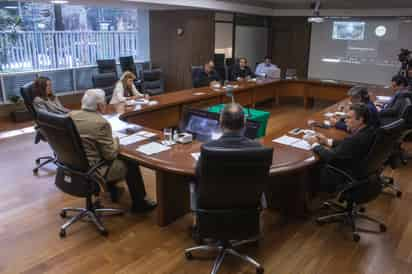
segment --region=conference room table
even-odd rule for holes
[[[285,127],[272,132],[259,140],[263,145],[274,148],[273,161],[270,171],[270,180],[265,191],[268,207],[278,210],[283,215],[290,217],[304,217],[309,215],[308,203],[316,193],[318,182],[319,161],[312,151],[297,148],[273,142],[273,139],[286,135],[293,136],[287,133],[294,128],[309,129],[307,121],[311,120],[322,122],[326,119],[324,113],[340,111],[343,104],[348,104],[347,91],[354,83],[330,81],[323,81],[315,79],[309,80],[282,80],[272,81],[268,80],[253,82],[240,82],[233,92],[235,101],[245,106],[256,107],[257,103],[268,100],[272,100],[278,105],[282,96],[302,97],[305,108],[311,107],[316,99],[333,101],[331,106],[306,117],[296,117],[296,121],[291,122]],[[190,202],[189,183],[193,181],[196,163],[192,153],[200,152],[201,143],[197,141],[187,144],[175,144],[169,150],[148,156],[136,150],[139,146],[154,140],[151,139],[121,147],[120,155],[154,171],[156,175],[157,222],[158,226],[166,226],[190,211]],[[205,108],[218,104],[230,102],[231,98],[227,97],[223,89],[216,90],[206,87],[167,93],[151,97],[158,103],[153,105],[146,105],[137,107],[124,104],[110,105],[108,112],[117,112],[121,120],[142,126],[146,130],[155,133],[159,142],[163,137],[161,129],[178,126],[183,113],[186,108]],[[328,129],[314,128],[315,131],[335,139],[341,139],[346,136],[346,132],[332,128]],[[369,90],[372,95],[389,95],[390,91],[381,87],[370,86]]]

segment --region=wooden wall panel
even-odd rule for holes
[[[192,87],[191,76],[191,65],[200,65],[213,57],[214,49],[214,13],[211,11],[195,11],[191,10],[179,11],[172,11],[150,11],[150,36],[151,60],[154,66],[158,66],[162,68],[165,74],[166,86],[166,91],[175,91]],[[181,36],[177,35],[177,28],[182,28],[185,33]]]
[[[282,77],[287,68],[296,68],[298,77],[307,77],[308,70],[309,54],[310,44],[311,26],[307,21],[307,17],[272,17],[271,32],[269,44],[271,48],[271,53],[274,63],[280,67],[282,71]]]

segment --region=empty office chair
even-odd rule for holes
[[[218,245],[202,245],[184,250],[187,259],[193,259],[193,252],[200,251],[218,251],[219,253],[212,270],[212,274],[216,274],[226,254],[233,255],[255,266],[257,273],[263,273],[265,269],[257,262],[248,256],[240,254],[233,249],[243,244],[258,241],[260,233],[260,204],[263,191],[268,178],[273,156],[273,149],[264,147],[239,149],[213,148],[202,147],[201,151],[202,159],[200,170],[201,175],[197,187],[198,200],[197,201],[198,207],[195,211],[197,222],[196,232],[201,239],[212,239],[217,240]]]
[[[365,219],[378,224],[380,232],[386,231],[386,226],[382,223],[364,214],[364,209],[363,205],[377,198],[382,193],[382,185],[380,177],[382,167],[392,152],[392,149],[398,140],[403,130],[404,119],[401,119],[377,129],[375,139],[365,160],[367,164],[367,172],[368,176],[366,178],[356,179],[351,176],[344,171],[330,165],[326,166],[330,171],[344,177],[347,184],[338,194],[339,201],[346,202],[345,207],[332,201],[327,201],[324,206],[336,210],[331,214],[315,219],[319,225],[326,223],[339,222],[350,225],[352,230],[352,236],[354,241],[358,242],[361,238],[357,232],[361,232],[356,225],[356,219]]]
[[[117,67],[115,59],[101,59],[96,61],[99,73],[116,73],[116,78],[117,76]]]
[[[98,201],[94,201],[93,196],[97,196],[100,191],[100,177],[96,173],[97,169],[102,166],[109,164],[104,160],[91,167],[89,163],[82,145],[80,136],[72,120],[69,115],[60,115],[39,111],[38,114],[38,122],[56,155],[57,158],[56,163],[58,167],[57,173],[55,179],[55,183],[58,188],[66,193],[76,197],[85,198],[86,204],[86,208],[63,208],[60,214],[62,218],[66,218],[69,212],[75,212],[76,214],[60,228],[60,236],[65,238],[67,228],[77,221],[87,217],[96,225],[100,233],[105,236],[109,234],[100,220],[101,214],[106,213],[113,215],[122,214],[123,211],[116,209],[103,209]]]
[[[195,78],[203,69],[203,67],[201,66],[192,66],[191,69],[192,83],[192,87],[196,88]]]
[[[158,95],[164,92],[164,88],[165,82],[164,84],[163,74],[161,69],[153,69],[151,70],[144,70],[143,69],[141,78],[142,82],[141,87],[142,85],[142,91],[152,96],[153,95]]]
[[[127,71],[129,71],[133,73],[137,78],[138,76],[135,63],[133,57],[134,56],[126,56],[124,57],[119,57],[120,65],[123,73]]]
[[[113,91],[117,81],[117,74],[113,72],[108,72],[106,73],[102,73],[96,74],[92,76],[93,87],[102,89],[105,93],[106,101],[107,102],[109,103],[112,97]]]
[[[34,96],[33,89],[33,82],[29,82],[24,85],[20,90],[21,95],[23,99],[25,105],[27,109],[32,116],[36,124],[35,126],[35,130],[36,130],[34,143],[36,144],[40,142],[40,141],[44,141],[47,142],[40,128],[37,124],[37,114],[36,110],[33,105]],[[36,165],[34,169],[33,170],[33,174],[36,175],[38,174],[38,170],[47,164],[55,162],[55,157],[53,156],[42,156],[44,157],[40,157],[35,160]]]

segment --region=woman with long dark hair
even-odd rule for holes
[[[33,106],[37,109],[59,114],[64,114],[69,112],[70,110],[65,108],[60,102],[58,98],[53,94],[51,81],[48,77],[40,76],[34,81],[33,88],[33,95],[34,97],[33,102]]]

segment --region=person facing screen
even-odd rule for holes
[[[124,102],[129,99],[135,99],[139,97],[143,96],[136,88],[134,84],[135,79],[136,81],[136,76],[131,72],[129,71],[125,71],[127,72],[124,72],[120,79],[116,84],[112,97],[110,104],[117,104],[123,102]]]

